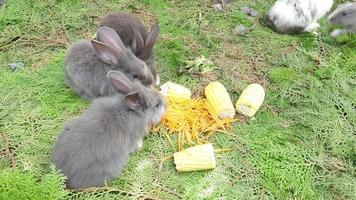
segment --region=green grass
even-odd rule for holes
[[[40,199],[45,197],[55,199],[135,199],[149,197],[160,199],[356,199],[356,137],[355,133],[356,77],[356,36],[346,36],[335,40],[328,37],[333,27],[324,19],[318,36],[307,34],[291,36],[277,34],[265,26],[262,19],[258,21],[240,12],[240,6],[247,5],[253,7],[263,16],[272,4],[272,0],[246,1],[234,1],[231,8],[222,12],[215,12],[210,1],[175,1],[153,0],[131,1],[56,1],[32,0],[28,1],[8,0],[6,6],[0,9],[0,134],[7,135],[17,164],[17,170],[11,171],[11,160],[5,156],[5,141],[0,139],[0,199]],[[155,49],[162,82],[170,80],[184,85],[196,91],[207,81],[187,73],[179,73],[185,61],[203,55],[214,62],[218,69],[214,71],[214,77],[225,84],[234,102],[247,84],[255,82],[262,84],[266,89],[266,100],[254,119],[237,124],[234,129],[234,137],[219,132],[211,139],[216,149],[234,147],[235,151],[216,154],[218,165],[215,170],[189,173],[176,173],[172,160],[161,162],[162,158],[172,155],[173,150],[162,134],[152,134],[145,140],[144,147],[132,156],[122,175],[109,183],[109,190],[75,192],[64,190],[63,177],[49,167],[49,157],[57,136],[65,121],[80,114],[89,104],[64,85],[63,76],[63,62],[67,47],[77,39],[92,37],[100,18],[109,12],[119,10],[136,13],[147,23],[155,19],[160,22],[161,34]],[[246,36],[238,36],[231,31],[239,23],[251,28]],[[25,63],[25,68],[15,72],[9,70],[8,63]]]

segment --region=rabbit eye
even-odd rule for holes
[[[343,11],[342,16],[346,16],[347,14],[348,13],[344,12]]]
[[[133,75],[133,78],[137,79],[139,77],[137,75]]]
[[[160,106],[161,104],[160,100],[155,106],[156,108]]]

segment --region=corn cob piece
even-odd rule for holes
[[[241,94],[236,104],[236,111],[246,116],[251,117],[255,115],[255,114],[262,104],[264,100],[265,96],[265,92],[263,88],[263,87],[258,84],[254,83],[255,84],[250,84]]]
[[[212,109],[211,112],[213,112],[212,115],[217,116],[221,119],[229,118],[233,118],[235,115],[235,109],[228,93],[224,86],[219,82],[210,82],[205,88],[205,96]]]
[[[171,97],[178,99],[191,99],[191,91],[187,88],[181,85],[176,84],[172,82],[166,82],[165,84],[161,85],[161,92],[164,96]]]
[[[192,171],[200,170],[213,169],[216,167],[216,163],[213,146],[210,142],[209,144],[200,145],[193,147],[188,148],[182,151],[174,153],[173,156],[177,171],[185,172]]]

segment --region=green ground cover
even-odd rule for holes
[[[0,144],[0,199],[136,199],[140,198],[169,199],[356,199],[356,138],[355,131],[356,111],[356,37],[346,36],[336,40],[330,38],[331,26],[324,18],[318,37],[308,33],[292,36],[276,34],[263,23],[263,17],[258,20],[242,13],[239,8],[245,5],[255,8],[263,16],[274,1],[269,0],[233,1],[230,7],[223,11],[215,11],[211,1],[177,1],[155,0],[125,1],[23,0],[8,0],[6,5],[0,9],[0,130],[2,137]],[[267,94],[265,102],[255,119],[238,123],[233,130],[235,136],[218,133],[212,139],[215,148],[235,147],[234,151],[217,154],[218,165],[215,170],[189,173],[177,173],[171,161],[160,162],[162,158],[171,155],[173,151],[163,134],[152,134],[145,141],[143,148],[132,156],[126,169],[120,177],[109,183],[108,189],[75,192],[63,189],[63,177],[49,166],[48,160],[57,136],[66,120],[82,113],[89,103],[81,99],[63,83],[63,62],[67,47],[76,40],[90,37],[95,33],[100,17],[110,12],[119,10],[136,14],[148,24],[155,20],[160,22],[161,34],[155,49],[162,83],[169,80],[188,86],[196,93],[201,85],[212,79],[223,81],[235,102],[247,84],[257,82],[264,86]],[[185,62],[203,55],[217,65],[212,77],[208,78],[180,72]],[[239,36],[232,31],[237,24],[242,24],[251,29],[247,35]],[[12,161],[6,155],[7,138],[18,168],[12,172]],[[25,67],[15,72],[9,70],[8,63],[24,63]]]

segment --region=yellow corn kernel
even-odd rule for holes
[[[241,94],[236,104],[236,111],[246,116],[251,117],[255,115],[255,114],[262,104],[264,100],[265,96],[265,92],[263,88],[263,87],[258,84],[254,83],[255,84],[250,84]]]
[[[200,170],[213,169],[216,167],[216,162],[213,147],[211,143],[208,144],[200,145],[193,147],[188,148],[182,151],[174,153],[173,155],[174,159],[174,162],[176,166],[176,170],[184,172]]]
[[[187,88],[181,85],[176,84],[171,82],[166,82],[165,84],[161,85],[161,92],[164,96],[171,97],[178,99],[191,99],[191,91]]]
[[[235,109],[228,93],[224,86],[219,82],[215,81],[208,84],[205,88],[205,96],[208,102],[212,109],[211,112],[213,112],[212,115],[217,116],[221,119],[229,118],[233,118],[235,115]]]

